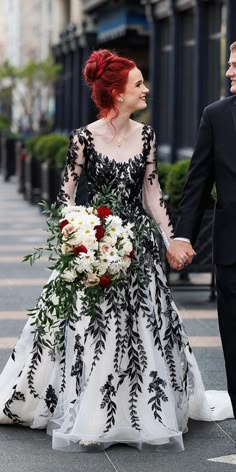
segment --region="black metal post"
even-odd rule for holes
[[[195,112],[194,129],[197,131],[204,107],[208,104],[208,92],[207,88],[208,78],[208,37],[209,35],[208,6],[206,2],[202,0],[198,0],[197,4],[196,13],[196,49],[194,69],[196,74],[195,108]]]
[[[172,1],[173,14],[171,18],[172,25],[171,26],[172,35],[172,39],[171,43],[173,44],[172,53],[172,59],[170,62],[170,76],[172,79],[172,88],[170,91],[170,98],[171,120],[171,162],[174,163],[177,159],[178,137],[181,131],[180,129],[179,108],[179,81],[180,53],[179,55],[180,49],[181,23],[180,13],[176,9]]]
[[[150,84],[151,88],[150,99],[150,121],[152,126],[156,131],[158,128],[158,115],[159,99],[158,95],[157,90],[159,90],[158,85],[160,81],[159,78],[159,68],[158,70],[159,63],[158,59],[160,55],[159,47],[160,43],[159,38],[159,34],[158,21],[155,17],[153,12],[153,8],[150,4],[146,6],[146,14],[149,21],[150,27],[150,43],[149,50],[150,78]]]
[[[72,94],[73,98],[72,109],[72,128],[77,128],[81,126],[81,108],[82,86],[82,74],[81,53],[81,49],[78,44],[77,47],[74,53],[73,70],[73,77],[72,90],[73,90]]]
[[[96,119],[97,112],[93,103],[91,99],[91,92],[89,88],[83,80],[82,82],[80,102],[81,102],[81,126],[86,125]],[[82,69],[91,52],[96,46],[96,35],[93,33],[84,33],[80,38],[82,66]]]

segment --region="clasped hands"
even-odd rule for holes
[[[168,248],[167,249],[167,259],[171,267],[176,270],[181,270],[184,266],[189,264],[191,263],[193,258],[196,254],[196,253],[192,247],[191,243],[186,242],[184,241],[176,240],[172,240]]]

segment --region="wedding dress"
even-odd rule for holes
[[[98,307],[96,320],[81,316],[81,302],[78,294],[78,321],[71,326],[63,325],[64,351],[52,352],[41,344],[40,333],[35,331],[29,319],[0,377],[0,424],[15,423],[33,428],[45,428],[52,437],[53,448],[66,451],[83,451],[104,449],[115,443],[125,443],[139,448],[146,447],[179,450],[184,449],[182,436],[187,430],[188,418],[208,421],[233,417],[230,401],[227,392],[219,392],[220,398],[216,406],[217,392],[211,392],[210,404],[206,395],[199,370],[182,322],[163,273],[159,252],[159,232],[167,246],[172,236],[172,230],[159,188],[156,170],[156,151],[155,134],[149,125],[140,126],[128,142],[114,146],[113,154],[107,156],[103,149],[96,146],[93,134],[87,126],[74,131],[71,135],[65,174],[59,198],[63,204],[73,205],[77,185],[82,171],[86,174],[89,203],[105,184],[122,198],[126,220],[138,225],[145,224],[147,236],[141,249],[145,256],[143,271],[149,282],[145,284],[134,275],[128,276],[123,290],[107,289],[103,303]],[[154,228],[153,219],[159,225]]]

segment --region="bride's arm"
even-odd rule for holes
[[[81,174],[85,164],[84,147],[83,137],[79,134],[78,130],[74,130],[70,136],[70,141],[67,154],[66,161],[66,165],[63,179],[61,187],[58,195],[57,200],[59,204],[63,204],[68,206],[75,205],[75,200],[77,187],[80,179]]]
[[[159,183],[158,179],[157,170],[157,162],[156,141],[155,132],[151,129],[150,143],[150,147],[146,163],[146,168],[143,187],[143,207],[151,217],[155,220],[158,225],[159,230],[165,245],[168,249],[168,247],[173,237],[173,229],[169,217],[167,213]]]

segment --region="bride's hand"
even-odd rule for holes
[[[180,270],[186,265],[187,265],[191,263],[193,258],[196,254],[190,243],[182,241],[176,240],[172,240],[167,250],[167,259],[171,267],[176,270]]]

